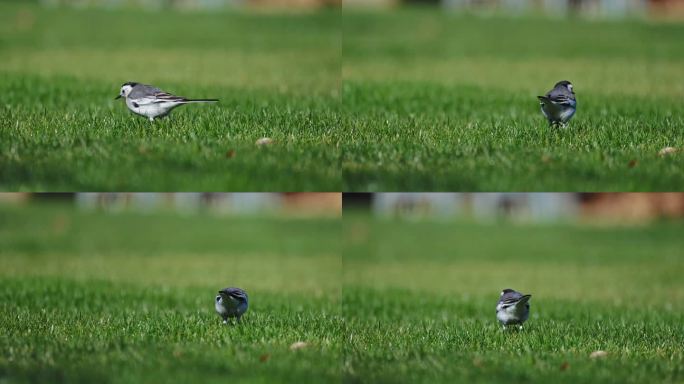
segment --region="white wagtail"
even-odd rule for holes
[[[160,89],[153,86],[134,82],[128,82],[121,85],[120,94],[115,99],[124,97],[128,108],[133,112],[140,115],[148,117],[151,122],[158,117],[163,117],[169,114],[171,110],[181,105],[192,103],[197,103],[218,102],[218,99],[190,99],[165,92]]]
[[[542,111],[550,125],[559,125],[564,126],[572,118],[576,111],[577,104],[572,84],[568,81],[559,81],[545,96],[538,96]]]
[[[521,330],[524,322],[528,319],[530,306],[529,301],[532,295],[524,295],[512,289],[504,289],[501,293],[501,295],[496,307],[496,316],[499,322],[503,325],[504,329],[509,325],[518,325]]]
[[[238,323],[240,321],[240,317],[248,310],[248,297],[246,292],[239,288],[229,287],[218,291],[218,294],[215,299],[215,308],[217,312],[223,319],[223,323],[227,324],[229,318],[236,318]]]

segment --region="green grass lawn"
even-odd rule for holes
[[[341,35],[339,12],[279,13],[229,11],[209,13],[159,11],[52,8],[14,2],[0,4],[0,146],[0,189],[9,190],[53,191],[60,190],[198,190],[265,191],[342,190],[337,130],[340,97]],[[168,118],[152,123],[129,112],[121,100],[112,100],[126,81],[148,82],[173,93],[193,98],[220,98],[218,105],[190,105],[177,108]],[[256,147],[255,141],[266,136],[275,142],[266,148]]]
[[[684,24],[637,21],[593,21],[582,19],[552,19],[533,16],[512,17],[467,15],[414,9],[394,12],[363,13],[344,10],[343,17],[343,108],[341,128],[343,187],[345,191],[424,190],[575,191],[678,190],[684,186],[682,153],[661,158],[657,153],[666,146],[684,148],[684,44]],[[559,80],[572,80],[578,99],[578,111],[567,129],[549,129],[542,115],[536,97],[545,93]]]
[[[79,212],[63,207],[30,207],[21,209],[0,207],[0,327],[0,381],[9,383],[38,382],[126,383],[135,382],[247,382],[262,383],[285,382],[339,382],[342,353],[340,298],[341,287],[340,222],[335,219],[289,219],[282,217],[221,217],[208,215],[180,216],[169,213],[148,214]],[[224,326],[212,307],[217,290],[230,285],[242,287],[249,293],[250,307],[239,326]],[[292,351],[289,345],[298,341],[308,342],[308,348]]]
[[[222,382],[240,379],[247,382],[536,382],[599,383],[682,382],[684,378],[684,274],[682,223],[666,222],[645,226],[621,227],[570,224],[518,225],[502,222],[481,225],[467,222],[400,221],[376,219],[346,211],[343,225],[336,219],[290,219],[281,216],[225,217],[202,214],[183,216],[162,212],[142,214],[76,211],[64,206],[35,205],[17,208],[0,207],[0,326],[0,380],[8,382]],[[503,332],[495,319],[494,308],[500,290],[508,286],[532,294],[532,315],[522,332]],[[250,308],[240,326],[223,326],[212,308],[216,289],[229,285],[244,287],[250,295]],[[589,356],[594,350],[608,351],[606,358],[592,360]],[[305,341],[309,347],[292,352],[291,343]]]
[[[680,383],[684,381],[684,273],[682,223],[665,223],[635,227],[583,226],[574,224],[516,225],[509,223],[476,224],[463,222],[397,221],[372,219],[362,215],[351,215],[346,212],[344,222],[345,233],[343,310],[346,329],[343,372],[345,382],[410,383],[460,382],[517,383]],[[522,331],[503,331],[495,318],[495,306],[501,290],[508,287],[532,294],[530,318]],[[596,350],[607,351],[606,358],[592,359],[589,355]]]

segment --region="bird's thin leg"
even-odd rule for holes
[[[227,326],[228,322],[226,318],[225,318],[224,317],[223,324],[226,324]]]
[[[154,122],[154,117],[149,117],[150,122]]]
[[[521,330],[523,330],[523,326],[521,323],[519,326],[519,330],[523,331]]]

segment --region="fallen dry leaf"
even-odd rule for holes
[[[270,358],[270,354],[262,354],[259,358],[260,362],[267,362]]]
[[[635,159],[633,159],[629,161],[628,166],[630,168],[634,168],[638,163],[639,162]]]
[[[308,346],[309,345],[305,342],[301,341],[297,341],[290,346],[290,350],[297,350],[302,349]]]
[[[232,149],[228,151],[227,151],[225,155],[226,158],[231,158],[235,157],[236,152],[234,152],[236,151]]]
[[[675,153],[679,151],[679,149],[678,148],[670,147],[666,147],[662,149],[658,152],[659,156],[664,156],[666,155]]]
[[[563,362],[560,367],[561,372],[562,371],[566,371],[569,367],[569,363],[567,362]]]
[[[608,353],[606,351],[600,350],[596,350],[598,351],[595,351],[590,354],[590,358],[592,358],[593,359],[606,357]]]

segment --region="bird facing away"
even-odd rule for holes
[[[518,325],[521,330],[524,322],[528,319],[530,306],[529,302],[531,295],[524,295],[512,289],[504,289],[501,293],[501,295],[496,307],[496,318],[503,326],[505,330],[508,325]]]
[[[142,84],[134,82],[127,82],[122,85],[119,94],[115,99],[124,97],[128,108],[135,113],[147,117],[152,121],[156,118],[160,118],[166,116],[175,108],[181,105],[192,103],[203,103],[218,102],[218,99],[190,99],[165,92],[151,85]]]
[[[538,96],[542,112],[547,119],[550,126],[555,125],[559,125],[564,126],[572,118],[576,111],[577,104],[572,84],[568,81],[559,81],[545,96]]]
[[[248,310],[248,297],[246,292],[239,288],[229,287],[218,291],[218,294],[215,299],[215,308],[217,312],[223,319],[223,323],[227,324],[229,318],[236,318],[237,322],[240,322],[240,318]]]

